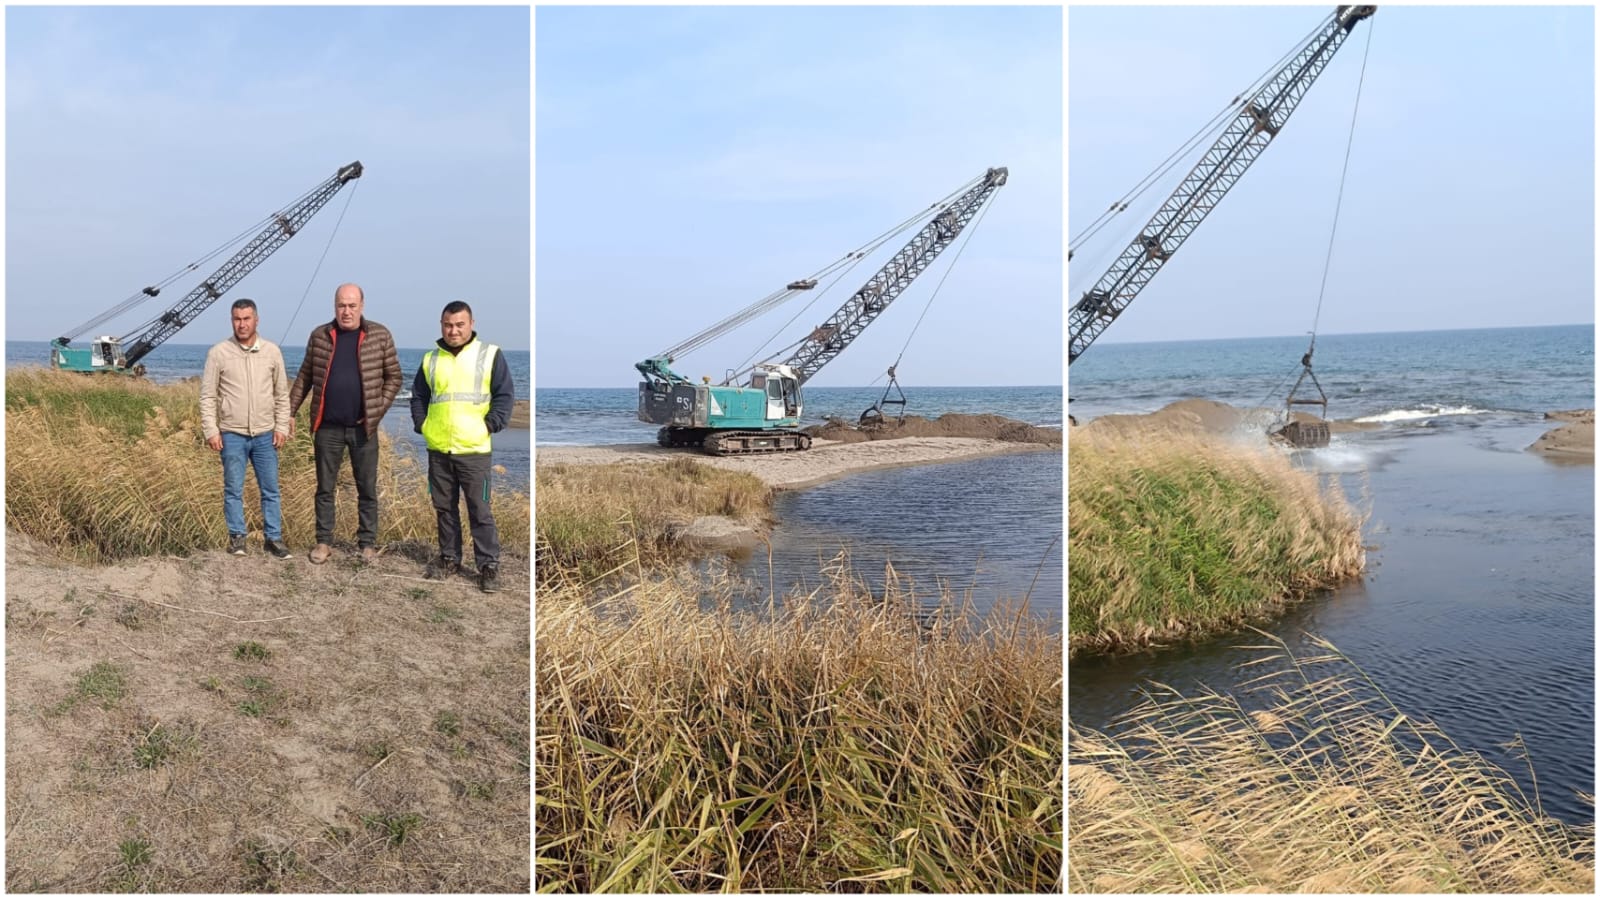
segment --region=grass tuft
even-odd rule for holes
[[[1068,594],[1069,653],[1111,651],[1211,635],[1266,617],[1286,603],[1360,575],[1365,563],[1360,519],[1336,484],[1323,487],[1314,473],[1296,470],[1282,452],[1193,438],[1139,440],[1092,434],[1074,435],[1069,460],[1069,551]]]
[[[743,521],[763,521],[770,512],[772,490],[753,475],[707,466],[686,457],[655,465],[539,465],[534,478],[539,499],[535,571],[588,580],[612,573],[608,566],[620,549],[631,545],[637,561],[647,566],[670,562],[681,551],[673,537],[674,526],[701,516],[724,516]]]

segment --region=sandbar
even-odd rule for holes
[[[807,451],[754,456],[711,456],[691,450],[663,448],[652,444],[633,444],[598,446],[535,446],[535,464],[590,465],[616,463],[657,463],[685,456],[708,465],[753,474],[774,489],[796,489],[832,480],[846,475],[869,470],[955,461],[1020,452],[1057,451],[1060,447],[984,438],[915,437],[855,443],[816,440]]]
[[[1554,459],[1569,461],[1594,461],[1594,409],[1586,409],[1545,413],[1546,420],[1566,422],[1547,432],[1537,439],[1528,449]]]

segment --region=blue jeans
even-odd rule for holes
[[[265,540],[282,541],[281,516],[278,476],[278,451],[273,445],[273,432],[269,431],[250,437],[230,432],[222,432],[223,447],[221,452],[224,477],[224,514],[230,536],[241,536],[247,533],[243,505],[243,490],[247,461],[254,469],[260,495]]]

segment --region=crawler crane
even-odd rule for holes
[[[70,348],[71,340],[161,293],[161,287],[198,268],[197,262],[157,285],[148,286],[115,307],[51,342],[52,365],[58,369],[81,372],[143,373],[142,359],[207,309],[302,229],[346,184],[361,177],[364,168],[358,160],[347,165],[287,207],[271,215],[263,228],[243,247],[189,293],[162,313],[123,337],[99,336],[90,339],[88,348]]]
[[[896,234],[924,221],[913,237],[824,322],[810,331],[783,360],[762,362],[743,372],[731,372],[720,384],[696,383],[671,369],[676,358],[817,286],[822,278],[861,259],[866,251],[857,251],[813,276],[787,283],[786,287],[671,348],[634,365],[645,379],[639,384],[638,419],[659,426],[658,444],[669,447],[695,447],[714,455],[769,453],[809,449],[812,438],[798,429],[803,409],[802,386],[860,335],[964,231],[1008,178],[1007,168],[990,168],[981,176],[902,225]]]

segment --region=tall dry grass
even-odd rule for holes
[[[1365,563],[1361,519],[1336,484],[1323,487],[1314,473],[1296,470],[1283,453],[1191,436],[1142,439],[1075,433],[1069,455],[1069,652],[1112,650],[1216,633],[1268,614],[1285,602],[1360,575]]]
[[[643,564],[653,566],[673,560],[680,549],[674,538],[675,527],[701,516],[723,516],[764,525],[770,509],[772,491],[754,475],[715,468],[684,457],[655,465],[537,465],[535,480],[538,502],[536,577],[552,574],[589,580],[611,568],[620,546],[627,545]]]
[[[1038,630],[1026,615],[984,625],[949,617],[928,631],[893,587],[879,599],[840,566],[830,585],[808,596],[791,597],[771,614],[734,612],[732,586],[642,570],[634,585],[604,593],[578,579],[552,578],[540,589],[536,624],[535,831],[537,889],[562,892],[809,891],[1059,892],[1061,887],[1062,665],[1060,636]]]
[[[14,368],[6,371],[6,525],[85,561],[107,561],[149,554],[183,554],[225,546],[228,532],[223,518],[220,456],[205,446],[200,429],[196,381],[159,385],[141,379],[85,376],[42,369]],[[379,460],[380,542],[432,545],[436,539],[435,518],[426,490],[426,462],[398,455],[391,440],[382,440]],[[292,548],[315,542],[315,470],[312,458],[312,438],[303,409],[293,438],[279,453],[284,536]],[[526,495],[504,490],[495,495],[494,508],[501,544],[512,552],[529,544],[531,509]],[[354,486],[347,469],[340,480],[338,539],[353,539],[356,521]],[[259,500],[252,474],[246,478],[245,510],[250,530],[260,533]]]
[[[1328,642],[1316,642],[1317,655],[1297,656],[1281,641],[1259,647],[1261,675],[1249,686],[1273,699],[1267,707],[1249,710],[1236,698],[1207,691],[1188,697],[1160,687],[1109,734],[1072,729],[1069,767],[1068,880],[1072,892],[1211,892],[1592,893],[1594,889],[1594,830],[1549,819],[1507,774],[1459,747],[1436,727],[1405,715]]]

